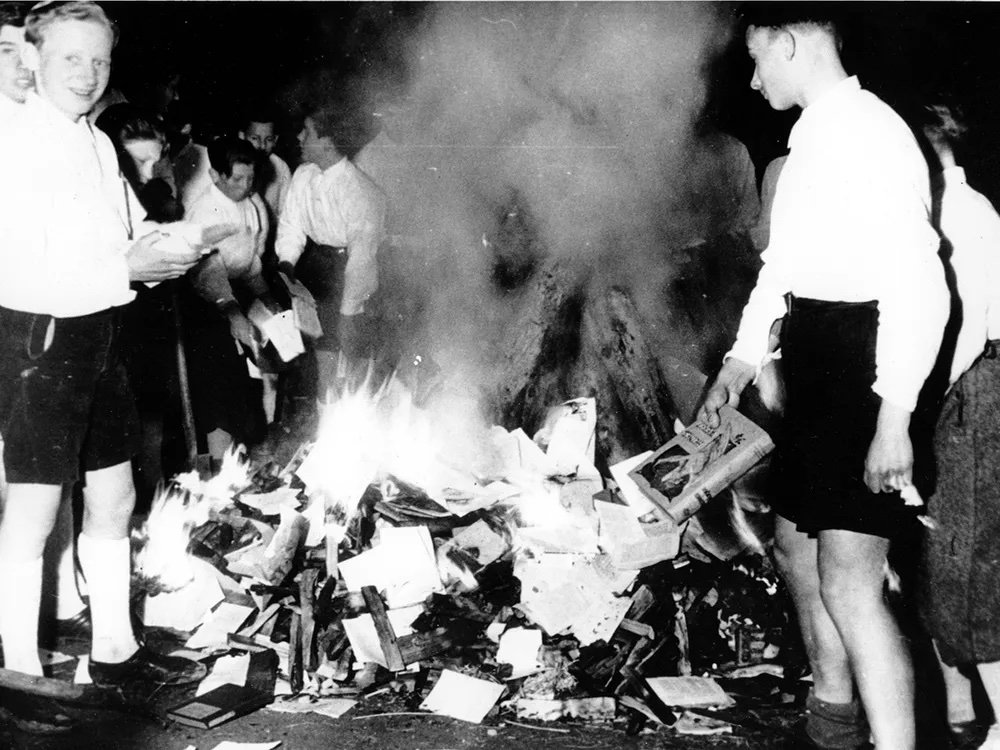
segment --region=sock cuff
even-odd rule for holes
[[[116,563],[130,560],[130,542],[129,538],[117,539],[107,539],[91,537],[82,532],[77,539],[77,552],[82,569],[92,564],[100,564],[105,561]]]

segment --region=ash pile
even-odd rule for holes
[[[629,475],[651,455],[647,452],[599,472],[593,464],[597,404],[587,397],[555,406],[535,436],[498,427],[458,430],[447,422],[460,409],[448,398],[445,412],[417,403],[416,387],[395,376],[377,388],[368,381],[343,393],[323,410],[315,436],[286,461],[254,461],[235,451],[210,480],[190,474],[177,477],[157,497],[146,522],[133,538],[141,616],[146,626],[185,640],[183,650],[211,666],[198,696],[227,683],[252,686],[265,694],[266,710],[344,715],[426,711],[472,722],[604,723],[628,732],[730,733],[743,724],[741,708],[789,702],[788,684],[801,674],[789,604],[766,553],[770,513],[755,491],[761,472],[753,471],[680,523]]]

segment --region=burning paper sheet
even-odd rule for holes
[[[504,692],[504,685],[470,677],[450,670],[444,670],[436,684],[420,707],[438,714],[474,723],[480,723]]]
[[[192,557],[190,562],[194,575],[194,580],[179,590],[170,592],[162,592],[154,596],[147,595],[144,600],[143,611],[143,621],[146,626],[167,628],[184,631],[192,631],[200,624],[212,608],[224,600],[224,594],[218,580],[218,573],[215,568],[205,561]]]
[[[593,465],[595,458],[596,398],[578,398],[566,402],[550,411],[544,427],[535,436],[535,443],[547,445],[546,456],[555,463],[559,474],[567,475],[576,473],[578,465],[583,462]]]

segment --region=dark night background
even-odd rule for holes
[[[173,2],[119,2],[106,6],[121,24],[122,37],[116,53],[114,82],[128,93],[171,70],[182,73],[181,98],[203,116],[219,123],[250,99],[275,97],[312,71],[325,70],[345,80],[377,76],[387,87],[402,90],[408,82],[403,40],[418,28],[429,6],[421,3]],[[965,163],[971,179],[994,200],[1000,197],[994,129],[999,118],[997,51],[1000,5],[989,3],[886,3],[836,4],[845,21],[845,62],[866,86],[900,109],[910,106],[926,91],[946,90],[963,103],[972,128]],[[713,92],[723,126],[746,143],[760,172],[770,159],[781,153],[795,113],[776,113],[747,85],[752,71],[741,39],[736,36],[711,72]],[[727,4],[722,10],[735,16],[740,6]]]

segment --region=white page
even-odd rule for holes
[[[450,670],[444,670],[436,684],[420,707],[438,714],[479,724],[500,698],[504,690],[504,685],[470,677]]]

